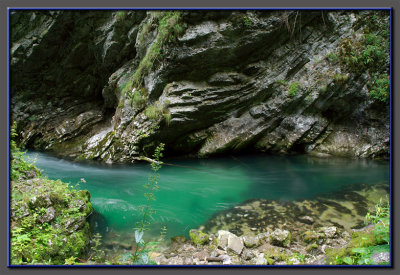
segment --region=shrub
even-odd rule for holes
[[[362,35],[359,37],[354,36],[346,38],[340,41],[337,51],[330,53],[326,56],[330,62],[335,63],[339,62],[343,70],[359,74],[368,72],[371,78],[370,84],[368,85],[371,98],[378,100],[382,102],[387,102],[390,94],[389,82],[390,48],[390,18],[386,12],[374,12],[359,21],[365,26]]]
[[[390,94],[390,76],[386,74],[382,74],[374,79],[374,82],[370,87],[369,95],[373,98],[379,100],[383,102],[387,102],[389,98]]]
[[[25,177],[28,173],[36,176],[40,176],[41,174],[40,170],[35,167],[34,161],[28,162],[24,152],[19,149],[17,145],[16,139],[18,135],[17,132],[17,123],[14,121],[10,130],[10,138],[11,164],[10,163],[11,169],[11,179],[16,180],[21,177]]]

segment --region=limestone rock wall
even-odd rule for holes
[[[166,154],[196,155],[201,157],[246,151],[285,153],[299,152],[324,156],[331,155],[350,157],[389,158],[390,134],[389,104],[370,97],[368,85],[372,74],[368,71],[347,71],[337,62],[330,62],[327,57],[336,51],[344,39],[361,36],[365,28],[364,20],[375,11],[268,11],[182,11],[175,17],[156,11],[16,11],[11,14],[11,103],[12,119],[18,122],[21,141],[28,147],[52,151],[62,156],[83,159],[92,159],[108,162],[131,162],[137,155],[150,155],[159,142],[166,143]]]

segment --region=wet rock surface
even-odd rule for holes
[[[347,224],[341,224],[333,222],[328,218],[318,218],[322,212],[307,213],[308,217],[315,221],[311,224],[300,222],[304,216],[300,216],[296,213],[286,219],[282,218],[294,210],[293,205],[301,206],[306,210],[306,206],[317,211],[319,200],[323,201],[327,198],[317,198],[316,200],[298,201],[292,204],[273,201],[257,200],[246,202],[226,211],[221,212],[199,229],[191,229],[191,239],[187,239],[183,236],[177,236],[171,239],[171,243],[161,242],[156,251],[149,254],[151,260],[158,265],[309,265],[329,265],[334,258],[332,258],[332,251],[339,251],[349,246],[353,238],[359,238],[363,240],[373,236],[374,225],[365,226],[363,217],[357,216],[357,212],[352,212],[350,216],[356,222]],[[364,198],[367,211],[373,211],[375,204],[389,193],[387,188],[378,184],[373,186],[360,185],[356,191],[359,196],[357,200]],[[109,244],[109,249],[119,249],[116,255],[132,251],[128,245],[125,249],[123,245],[129,242],[126,235],[117,242]],[[390,259],[390,253],[375,253],[372,258],[375,263],[387,263]],[[249,212],[254,211],[252,229],[248,228],[249,216],[241,215],[234,219],[234,213],[238,213],[238,209]],[[345,203],[344,194],[339,192],[329,196],[335,197],[336,203],[341,204]],[[337,215],[349,215],[348,211],[340,208],[341,212],[337,209],[333,212]],[[198,236],[207,236],[207,241],[199,241]],[[226,220],[222,223],[216,225],[212,222]],[[327,211],[328,207],[320,207],[319,210]],[[280,218],[270,219],[280,214]],[[258,208],[253,207],[257,201]],[[346,203],[348,208],[352,203]],[[130,243],[135,243],[132,238]],[[233,215],[225,215],[229,212]],[[261,225],[265,222],[266,226]]]
[[[303,238],[316,240],[323,236],[335,237],[337,228],[348,230],[360,228],[364,226],[364,218],[367,213],[373,211],[376,204],[380,198],[384,198],[389,194],[388,185],[384,184],[378,184],[372,185],[360,184],[353,188],[351,192],[345,188],[333,194],[322,195],[310,200],[281,201],[260,199],[256,199],[244,202],[231,209],[228,209],[216,214],[208,221],[204,225],[204,231],[216,233],[219,230],[226,230],[238,235],[255,235],[266,232],[272,232],[277,229],[284,230],[288,230],[291,234],[293,239],[300,238],[302,233],[319,228],[321,229],[313,234]],[[307,221],[311,218],[313,223],[304,223],[304,216],[308,216]]]
[[[19,123],[18,130],[22,142],[29,148],[49,150],[59,155],[76,159],[93,159],[109,163],[133,161],[138,155],[150,155],[159,142],[166,143],[166,153],[192,155],[203,157],[246,150],[280,153],[300,152],[323,156],[330,155],[369,158],[388,158],[390,143],[389,105],[370,98],[368,92],[369,75],[342,71],[341,65],[328,62],[326,56],[336,50],[341,40],[362,33],[363,20],[369,12],[339,11],[320,12],[308,11],[249,11],[209,12],[200,16],[198,11],[182,11],[181,18],[184,31],[174,42],[162,46],[163,58],[158,58],[143,77],[142,104],[135,104],[133,96],[140,89],[124,90],[140,63],[157,41],[158,24],[156,12],[134,11],[117,12],[111,11],[12,11],[11,16],[11,71],[11,101],[12,119]],[[162,115],[152,118],[147,117],[145,111],[150,105],[162,109]],[[287,30],[287,22],[294,22],[299,15],[302,19],[293,30]],[[341,81],[334,80],[336,75],[342,75]]]

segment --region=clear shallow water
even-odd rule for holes
[[[160,176],[159,191],[155,193],[156,200],[152,202],[152,207],[156,210],[152,222],[152,235],[158,235],[162,226],[167,226],[167,236],[186,235],[189,229],[198,227],[205,222],[217,211],[223,210],[249,199],[259,198],[285,200],[310,199],[322,194],[336,191],[343,187],[360,183],[374,184],[384,182],[389,183],[389,162],[337,159],[332,158],[322,159],[305,156],[282,156],[255,155],[251,156],[230,157],[211,159],[171,159],[163,161],[180,166],[163,166],[159,171]],[[140,217],[137,206],[145,204],[145,184],[151,171],[149,164],[141,163],[129,166],[107,166],[95,164],[76,163],[60,159],[41,153],[30,152],[26,154],[32,158],[36,156],[36,164],[50,179],[60,179],[73,185],[80,182],[78,188],[90,190],[93,207],[104,217],[105,221],[102,226],[115,232],[131,232]],[[80,183],[82,177],[87,183]]]

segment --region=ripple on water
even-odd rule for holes
[[[326,219],[330,218],[337,223],[344,217],[345,209],[360,216],[366,209],[361,199],[357,199],[358,203],[345,204],[339,197],[347,193],[347,201],[352,197],[366,196],[358,191],[342,189],[347,186],[351,187],[360,182],[370,185],[380,182],[389,182],[389,162],[325,159],[319,159],[303,156],[284,156],[253,155],[234,158],[163,160],[180,166],[163,166],[160,170],[159,191],[155,193],[156,200],[150,204],[156,211],[151,220],[154,228],[152,234],[157,237],[162,226],[166,225],[168,237],[179,235],[188,235],[189,229],[198,227],[217,216],[223,211],[230,211],[234,219],[265,229],[273,223],[296,218],[294,214],[289,213],[288,208],[297,215],[318,212]],[[151,171],[148,164],[136,164],[132,166],[115,165],[111,166],[72,162],[55,158],[38,152],[36,165],[50,178],[58,179],[75,184],[83,177],[87,183],[81,183],[77,188],[90,190],[93,206],[106,222],[100,224],[105,224],[115,232],[131,232],[140,218],[139,206],[145,204],[144,194],[147,190],[142,186],[148,182],[148,176]],[[251,202],[255,204],[256,209],[263,209],[262,215],[258,218]],[[368,193],[367,200],[379,199],[376,193]],[[326,202],[317,202],[316,198],[325,193],[329,195],[323,198]],[[270,211],[272,216],[266,217],[266,211]],[[249,209],[240,208],[248,203]],[[227,220],[220,220],[222,227]],[[343,194],[333,195],[340,190]],[[342,214],[337,217],[337,210]],[[288,219],[282,218],[283,213]],[[32,156],[37,154],[28,153]],[[277,203],[272,201],[282,201]]]

